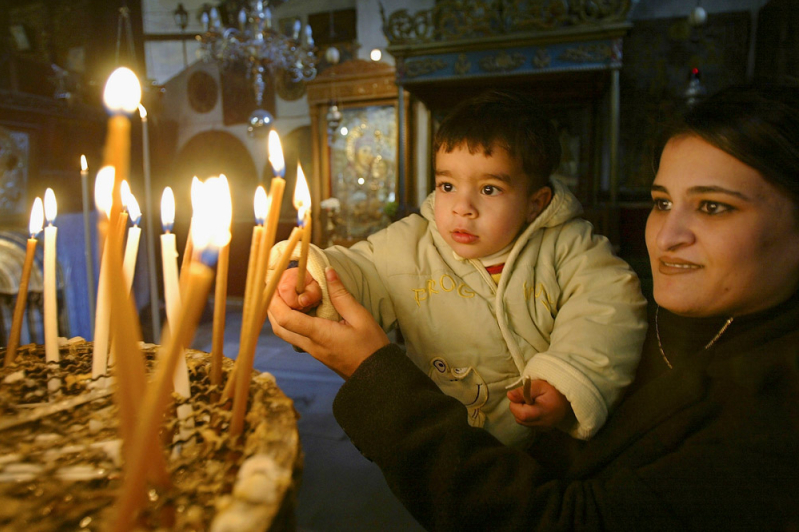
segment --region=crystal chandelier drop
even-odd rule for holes
[[[201,56],[205,61],[216,60],[224,65],[238,63],[246,65],[248,76],[252,78],[253,88],[257,106],[261,108],[266,85],[264,75],[274,77],[278,72],[285,71],[293,83],[315,79],[317,61],[311,27],[307,25],[303,28],[299,19],[295,19],[291,35],[286,35],[273,28],[272,10],[268,2],[259,1],[248,1],[248,7],[242,7],[237,14],[237,27],[223,27],[221,18],[216,6],[201,14],[204,34],[196,36],[201,45]]]

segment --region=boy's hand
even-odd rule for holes
[[[327,268],[325,272],[331,303],[342,317],[341,321],[334,321],[291,311],[280,298],[272,298],[269,310],[269,317],[273,330],[278,337],[307,352],[346,379],[350,377],[360,364],[378,350],[390,343],[385,333],[369,312],[348,293],[333,268]]]
[[[295,310],[306,311],[319,305],[322,300],[322,294],[321,287],[306,270],[305,283],[306,281],[305,290],[301,293],[297,295],[296,286],[298,272],[298,268],[288,268],[283,274],[277,288],[278,295],[290,308]]]
[[[522,425],[530,427],[553,427],[563,420],[570,410],[570,405],[566,397],[550,384],[544,380],[536,379],[530,382],[529,392],[531,403],[525,402],[523,388],[517,388],[509,391],[507,395],[511,403],[509,407],[517,422]]]

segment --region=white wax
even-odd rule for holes
[[[181,304],[177,261],[178,255],[176,248],[176,239],[174,233],[166,233],[161,235],[162,267],[163,272],[164,294],[167,320],[172,331],[177,324]]]
[[[123,273],[126,284],[127,293],[130,293],[132,286],[134,276],[141,233],[141,229],[137,226],[131,226],[128,231],[128,235],[123,262]]]
[[[98,291],[95,314],[95,320],[93,348],[93,355],[92,378],[96,379],[106,374],[108,359],[109,336],[110,320],[110,307],[108,269],[108,246],[104,247],[101,263],[98,286]]]
[[[178,257],[175,235],[171,233],[161,234],[162,260],[162,265],[164,280],[164,292],[167,320],[170,331],[174,331],[181,313],[181,300],[177,261]],[[173,379],[174,391],[183,397],[190,398],[190,385],[185,356],[180,356]]]
[[[57,228],[49,224],[44,230],[44,321],[46,362],[57,362],[60,358],[58,346],[57,296],[56,285],[56,248]]]

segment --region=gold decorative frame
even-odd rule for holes
[[[415,198],[412,172],[406,172],[406,179],[402,180],[402,190],[398,190],[399,154],[405,153],[404,169],[410,168],[411,157],[406,134],[404,150],[400,150],[398,98],[394,67],[385,63],[362,60],[351,60],[329,68],[306,86],[311,119],[313,164],[314,172],[310,184],[313,201],[314,219],[320,219],[320,202],[337,194],[341,195],[354,191],[360,186],[365,195],[357,209],[344,209],[342,214],[358,216],[361,226],[348,237],[338,239],[339,243],[349,244],[364,237],[388,223],[392,201],[412,204]],[[353,172],[349,177],[356,180],[355,186],[342,174],[343,182],[334,182],[334,173],[343,174],[345,167],[355,159],[357,147],[365,141],[370,145],[370,170],[360,176]],[[332,101],[336,103],[342,114],[341,126],[347,127],[347,135],[342,137],[340,127],[335,131],[336,138],[328,136],[327,114]],[[314,227],[314,241],[322,244],[322,227],[318,223]],[[407,92],[405,102],[406,132],[410,129]],[[340,202],[351,201],[352,197],[338,197]],[[357,184],[358,177],[363,178],[363,183]]]

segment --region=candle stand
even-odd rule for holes
[[[99,387],[91,378],[91,344],[77,338],[61,346],[59,362],[45,364],[43,347],[31,344],[18,349],[17,363],[0,371],[0,530],[106,530],[114,520],[114,506],[122,480],[123,451],[118,428],[119,414],[112,387]],[[174,404],[162,428],[168,433],[166,453],[172,486],[166,489],[149,488],[147,502],[137,518],[137,527],[144,530],[230,530],[233,522],[237,532],[255,532],[295,530],[294,510],[302,459],[293,403],[277,386],[270,373],[255,373],[251,382],[251,405],[242,439],[228,436],[230,413],[211,400],[214,391],[209,378],[209,354],[188,349],[187,360],[192,383],[191,404],[196,416],[188,437],[173,442],[171,434],[177,431]],[[154,344],[142,344],[149,370],[153,367],[157,348]],[[48,390],[48,382],[57,377],[62,383],[59,391]],[[223,371],[229,373],[234,363],[226,358]]]

